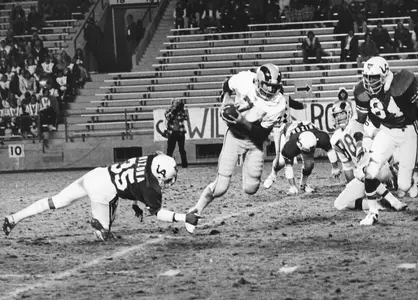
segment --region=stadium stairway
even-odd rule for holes
[[[308,102],[331,101],[335,98],[340,87],[346,87],[351,97],[353,85],[361,78],[361,69],[357,67],[356,63],[339,61],[340,43],[333,32],[333,25],[337,21],[325,21],[325,27],[301,29],[301,23],[287,23],[273,24],[280,28],[266,30],[266,25],[252,25],[250,31],[233,33],[181,34],[179,30],[172,29],[167,33],[168,27],[173,27],[172,12],[173,0],[165,13],[162,24],[169,23],[161,27],[144,57],[140,70],[127,73],[103,75],[85,89],[75,102],[70,104],[67,130],[72,138],[81,137],[132,134],[153,134],[153,109],[166,108],[173,97],[183,98],[187,107],[203,107],[219,105],[220,86],[225,77],[243,70],[255,68],[264,63],[271,62],[278,64],[283,72],[284,93],[295,97],[295,86],[297,82],[312,81],[312,98],[302,99]],[[327,62],[319,64],[306,64],[302,62],[301,42],[309,30],[313,30],[325,49],[331,55],[324,57]],[[395,54],[386,54],[394,71],[407,67],[413,71],[418,73],[418,60],[415,53],[403,53],[400,60]],[[395,24],[392,18],[382,19],[392,36]],[[370,27],[372,28],[378,19],[374,19]],[[414,59],[404,59],[408,55]]]

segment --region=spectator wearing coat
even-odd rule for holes
[[[345,38],[341,41],[341,51],[340,60],[341,62],[348,61],[356,62],[357,58],[359,54],[359,42],[357,36],[354,35],[354,31],[351,28]]]

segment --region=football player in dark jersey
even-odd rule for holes
[[[54,196],[41,199],[16,213],[6,216],[3,225],[4,234],[9,235],[11,231],[18,223],[27,218],[41,213],[45,211],[66,207],[87,196],[91,201],[92,217],[91,223],[96,237],[101,240],[106,240],[113,237],[111,230],[120,198],[134,201],[132,205],[136,217],[142,218],[142,211],[137,202],[142,202],[151,215],[156,215],[158,220],[170,222],[184,222],[187,230],[193,230],[198,221],[198,216],[193,213],[181,214],[162,208],[162,188],[169,187],[175,183],[177,178],[176,160],[158,151],[156,154],[140,157],[134,157],[122,163],[114,164],[108,167],[97,167],[78,179]]]
[[[359,225],[374,225],[378,220],[377,194],[376,190],[380,183],[377,177],[381,168],[392,156],[396,149],[399,153],[398,196],[404,196],[407,192],[412,197],[416,197],[418,193],[416,184],[413,180],[413,172],[416,161],[417,145],[417,134],[415,128],[417,118],[418,80],[414,74],[406,70],[402,70],[395,74],[390,71],[387,61],[381,57],[372,57],[364,64],[363,75],[363,80],[356,84],[354,88],[354,97],[356,102],[357,118],[354,122],[355,130],[354,138],[357,142],[357,155],[359,163],[365,175],[365,188],[370,210],[366,217],[361,221]],[[380,125],[380,129],[374,139],[370,155],[364,155],[362,144],[363,128],[368,116],[372,122]]]
[[[308,121],[294,121],[285,129],[284,134],[287,140],[281,152],[285,162],[285,175],[289,182],[290,186],[287,194],[298,194],[300,191],[308,194],[314,192],[314,189],[307,184],[308,180],[314,168],[314,153],[316,148],[320,148],[327,152],[328,158],[332,165],[332,176],[337,177],[340,175],[341,171],[338,166],[338,160],[335,152],[331,145],[329,135],[327,132],[319,130],[314,124]],[[302,174],[299,186],[299,191],[296,186],[294,177],[293,166],[294,158],[301,154],[302,155],[303,165],[301,172]]]

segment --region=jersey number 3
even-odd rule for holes
[[[114,174],[114,178],[115,184],[118,190],[123,191],[125,191],[128,185],[128,183],[134,183],[134,170],[133,166],[134,166],[136,162],[136,158],[132,158],[125,162],[120,164],[111,166],[111,170]]]

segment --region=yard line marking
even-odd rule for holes
[[[110,255],[103,256],[95,259],[91,261],[77,266],[71,269],[49,276],[38,282],[32,284],[28,284],[22,287],[18,288],[4,296],[1,296],[0,300],[5,300],[12,299],[16,297],[20,294],[36,288],[47,288],[58,283],[55,281],[74,275],[81,270],[87,268],[91,267],[105,261],[109,260],[109,258],[115,259],[134,251],[139,251],[146,247],[150,245],[159,243],[163,241],[165,237],[161,236],[156,239],[149,240],[141,244],[125,248],[121,250]]]

